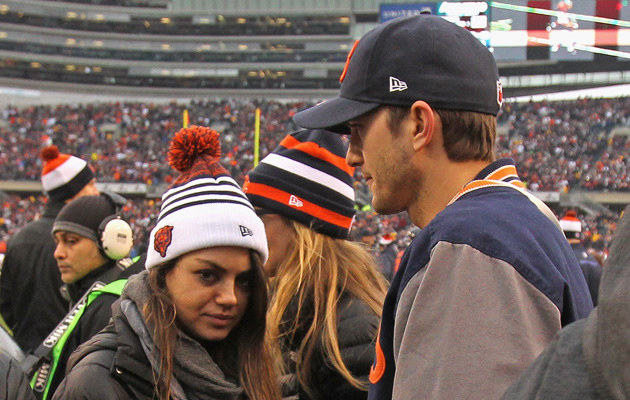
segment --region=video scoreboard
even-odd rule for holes
[[[395,18],[426,13],[440,16],[471,31],[478,39],[492,51],[497,61],[521,61],[538,59],[579,61],[580,60],[593,60],[595,53],[617,58],[623,61],[630,61],[630,8],[625,0],[504,0],[502,1],[454,1],[406,3],[384,3],[380,5],[379,16],[381,23]]]

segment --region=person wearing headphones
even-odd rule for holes
[[[62,291],[70,303],[71,310],[61,322],[40,345],[51,349],[50,356],[42,358],[33,374],[31,385],[37,397],[41,399],[49,398],[63,379],[66,365],[70,354],[82,343],[89,339],[107,325],[111,316],[111,306],[118,298],[127,278],[131,275],[143,270],[144,260],[140,260],[134,263],[127,258],[133,245],[133,236],[131,227],[118,214],[123,199],[116,195],[104,193],[96,196],[85,196],[72,201],[62,208],[54,222],[52,232],[56,245],[54,255],[64,284]]]

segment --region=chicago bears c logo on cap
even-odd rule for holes
[[[344,68],[340,77],[339,82],[343,82],[347,73],[347,72],[351,58],[360,40],[356,40],[347,57],[347,59]]]
[[[499,107],[501,107],[503,102],[503,98],[502,83],[499,81],[497,81],[497,100]]]
[[[165,257],[167,249],[172,241],[172,234],[173,226],[168,226],[168,225],[161,228],[155,233],[154,242],[154,249],[163,257]]]

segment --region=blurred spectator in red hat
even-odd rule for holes
[[[570,210],[559,220],[560,224],[567,239],[570,244],[579,263],[586,280],[592,299],[594,306],[597,305],[599,285],[602,272],[601,264],[584,248],[582,241],[582,222],[578,219],[576,211]]]
[[[42,149],[41,156],[43,163],[41,181],[48,200],[42,217],[27,224],[9,239],[0,279],[0,312],[6,323],[13,331],[15,339],[24,352],[36,348],[68,312],[68,303],[62,296],[60,290],[62,283],[54,256],[55,244],[51,232],[54,220],[62,207],[73,199],[81,196],[99,194],[95,181],[93,169],[85,160],[72,155],[60,153],[55,145]]]

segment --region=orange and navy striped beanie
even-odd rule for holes
[[[275,150],[262,160],[260,164],[249,173],[246,179],[243,190],[254,206],[276,212],[309,227],[315,231],[336,238],[347,238],[354,218],[354,193],[352,176],[354,169],[347,164],[345,157],[347,148],[340,136],[324,130],[302,130],[286,136]]]
[[[52,145],[43,149],[41,153],[41,157],[44,162],[41,179],[44,191],[51,200],[62,201],[72,198],[94,179],[94,172],[85,160],[71,155],[60,153],[56,145]]]

